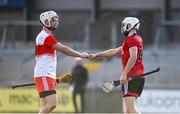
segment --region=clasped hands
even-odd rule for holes
[[[95,54],[88,54],[87,52],[83,52],[82,54],[81,52],[81,58],[85,58],[92,59],[96,58],[98,56]]]

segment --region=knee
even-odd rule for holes
[[[50,107],[52,110],[56,108],[57,106],[57,104],[51,104]]]
[[[57,103],[48,103],[46,106],[47,109],[51,111],[55,109],[57,107]]]
[[[38,114],[49,113],[56,108],[57,104],[53,104],[55,103],[51,104],[47,104],[43,107],[40,109],[40,113]]]

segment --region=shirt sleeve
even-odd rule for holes
[[[58,42],[54,36],[50,35],[51,36],[48,36],[45,40],[44,44],[47,46],[52,47]]]
[[[126,42],[129,48],[134,46],[138,46],[138,42],[135,38],[131,37],[132,38],[128,38]]]

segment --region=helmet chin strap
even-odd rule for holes
[[[140,22],[141,21],[137,22],[129,31],[125,31],[124,30],[123,35],[127,37],[130,31],[136,27]]]
[[[51,31],[53,31],[57,29],[54,27],[48,27],[45,25],[40,21],[41,24]]]
[[[126,38],[127,37],[129,33],[128,31],[124,31],[123,34]]]

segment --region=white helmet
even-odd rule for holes
[[[140,22],[136,17],[125,17],[123,21],[122,20],[122,25],[121,29],[122,35],[123,33],[126,37],[130,31],[134,28],[138,30],[139,30]]]
[[[59,17],[56,12],[52,11],[47,11],[40,14],[40,21],[44,26],[49,27],[50,27],[50,22],[53,16],[54,17],[58,17],[59,19]],[[47,24],[46,25],[45,20],[49,20],[48,21],[49,24]]]

